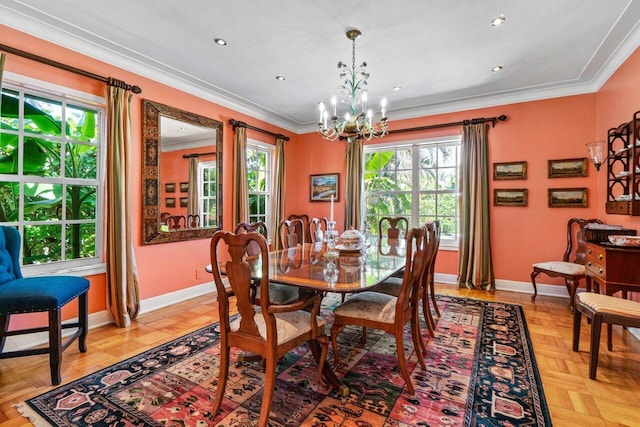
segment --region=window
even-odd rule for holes
[[[23,237],[21,258],[27,275],[64,270],[71,271],[102,263],[102,167],[103,111],[94,104],[81,102],[75,93],[72,99],[64,96],[24,89],[20,85],[3,87],[0,120],[0,225],[17,227]],[[57,94],[65,89],[56,88]]]
[[[273,147],[271,146],[250,142],[247,149],[247,166],[250,222],[263,221],[270,230],[270,222],[271,182],[272,153]]]
[[[217,212],[217,171],[215,161],[210,161],[206,162],[199,162],[198,167],[198,186],[199,190],[198,195],[199,201],[198,205],[200,210],[198,215],[201,219],[201,226],[207,227],[212,226],[218,226],[217,221],[218,217]]]
[[[431,220],[439,220],[441,224],[441,246],[457,246],[459,234],[459,208],[458,169],[460,153],[460,136],[409,143],[398,143],[364,147],[364,175],[366,218],[374,233],[377,234],[378,220],[385,216],[403,216],[409,219],[412,228]]]

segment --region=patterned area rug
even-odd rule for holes
[[[438,296],[442,316],[438,323],[435,337],[428,342],[427,370],[423,372],[415,358],[408,328],[406,332],[407,354],[412,354],[409,366],[416,389],[415,396],[408,395],[397,364],[393,337],[372,329],[367,330],[367,341],[364,347],[359,344],[361,328],[346,328],[340,335],[340,362],[336,375],[349,387],[350,395],[342,400],[332,389],[320,386],[316,379],[316,365],[306,345],[297,348],[280,361],[270,420],[270,426],[431,426],[552,426],[525,321],[522,306],[446,296]],[[251,426],[257,422],[262,396],[262,371],[258,362],[240,362],[231,368],[221,414],[216,417],[210,412],[218,377],[219,333],[216,325],[212,325],[31,399],[19,405],[19,411],[37,425],[76,426]],[[326,298],[322,313],[330,319],[332,306],[338,303],[338,298]],[[332,351],[327,358],[333,363]],[[234,362],[238,354],[231,354]]]

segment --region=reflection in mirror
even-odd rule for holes
[[[211,237],[222,224],[221,202],[222,175],[221,171],[222,151],[222,122],[146,100],[144,104],[143,133],[144,137],[143,186],[143,243],[148,244],[169,242]]]

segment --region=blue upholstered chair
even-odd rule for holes
[[[40,354],[49,354],[52,385],[58,385],[61,381],[60,367],[62,358],[62,353],[77,337],[80,352],[86,352],[86,341],[88,318],[87,293],[89,289],[89,282],[86,278],[71,276],[47,276],[24,278],[21,273],[19,257],[21,237],[15,228],[0,225],[0,327],[2,328],[0,336],[0,359]],[[43,347],[4,352],[6,337],[46,331],[49,333],[49,346]],[[8,330],[11,315],[34,312],[48,312],[48,326],[14,330]],[[61,308],[74,299],[78,299],[78,320],[71,323],[61,324]],[[77,330],[62,343],[62,329],[75,328]]]

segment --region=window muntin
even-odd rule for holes
[[[247,161],[247,175],[249,202],[249,218],[250,222],[263,221],[270,230],[270,222],[271,185],[272,180],[271,176],[272,162],[272,148],[268,148],[262,145],[254,144],[250,143],[246,151]]]
[[[198,195],[199,201],[199,215],[201,219],[201,226],[207,227],[216,226],[218,217],[217,212],[217,170],[215,161],[208,161],[198,163],[198,185],[199,191]]]
[[[457,245],[459,234],[459,206],[458,167],[460,155],[460,136],[416,142],[409,144],[405,143],[365,146],[364,155],[365,211],[366,219],[374,233],[377,234],[378,221],[385,216],[403,216],[409,219],[412,227],[434,220],[439,220],[441,224],[441,243],[443,247]]]
[[[86,267],[101,264],[102,213],[101,142],[103,131],[103,110],[93,105],[79,101],[75,91],[73,100],[59,95],[11,86],[3,88],[0,116],[0,224],[18,228],[23,238],[21,259],[27,274],[33,274]]]

